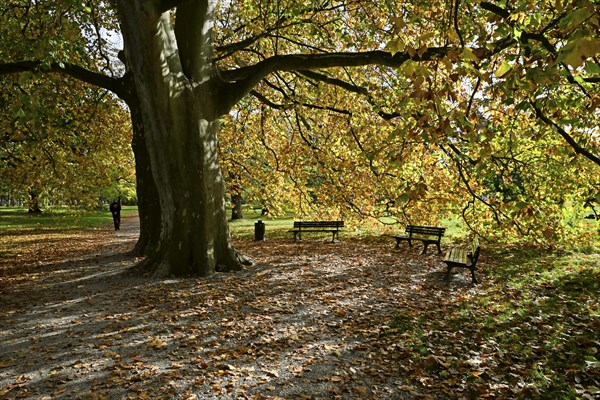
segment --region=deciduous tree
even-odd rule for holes
[[[329,141],[341,141],[297,110],[329,109],[331,122],[338,120],[337,91],[350,92],[356,101],[369,106],[384,121],[390,121],[390,129],[381,129],[383,137],[395,143],[416,142],[415,147],[398,147],[395,155],[367,144],[368,130],[358,131],[354,124],[365,126],[366,116],[346,118],[354,145],[367,157],[370,172],[384,170],[379,157],[386,153],[400,163],[411,151],[425,154],[417,163],[402,165],[398,192],[403,203],[431,197],[428,189],[448,187],[448,180],[431,166],[437,161],[455,167],[454,181],[464,187],[475,203],[486,205],[494,214],[499,212],[472,182],[474,172],[484,168],[494,147],[485,134],[499,114],[513,112],[538,127],[545,125],[577,153],[598,164],[597,100],[598,64],[598,11],[591,2],[518,2],[505,8],[491,2],[433,1],[378,2],[354,1],[241,1],[115,0],[113,9],[103,2],[90,2],[87,7],[67,0],[47,16],[78,17],[100,38],[98,26],[105,22],[114,27],[117,19],[123,36],[126,73],[119,76],[117,68],[102,70],[92,65],[76,65],[77,59],[65,50],[42,59],[5,57],[0,72],[11,73],[27,70],[43,70],[67,74],[116,92],[133,108],[134,126],[139,126],[149,167],[160,204],[160,235],[151,243],[156,252],[145,266],[157,275],[209,275],[216,269],[238,269],[243,258],[230,246],[227,224],[224,181],[218,159],[218,122],[249,94],[270,106],[288,111],[294,131],[313,151],[317,167],[311,166],[307,172],[321,186],[329,178],[318,170],[327,160],[319,148]],[[564,112],[577,116],[577,124],[563,119]],[[339,184],[356,182],[340,173]],[[328,154],[343,164],[344,154]],[[42,8],[47,2],[35,2],[28,7]],[[346,194],[346,205],[355,200]],[[485,103],[489,96],[497,101]],[[487,126],[478,123],[490,119]]]

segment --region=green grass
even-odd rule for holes
[[[108,210],[104,211],[82,211],[65,208],[55,209],[39,213],[28,213],[27,209],[21,208],[14,208],[0,207],[0,230],[50,230],[91,229],[101,227],[112,223],[112,218],[111,214]],[[122,217],[137,214],[137,207],[133,206],[123,206],[121,213]]]
[[[439,225],[446,228],[443,240],[453,242],[463,242],[469,240],[469,232],[466,228],[464,223],[458,215],[454,217],[449,219],[443,219]]]
[[[234,238],[249,239],[254,237],[254,224],[260,219],[265,225],[266,238],[290,238],[291,234],[288,231],[292,229],[295,218],[293,213],[286,213],[285,215],[276,217],[265,216],[261,216],[261,209],[255,209],[251,207],[245,207],[243,211],[244,219],[232,221],[230,221],[230,230]],[[346,221],[346,225],[340,234],[340,238],[362,238],[382,235],[384,231],[389,230],[389,225],[365,224],[353,224]],[[441,244],[455,242],[467,242],[470,236],[459,217],[456,218],[443,220],[439,225],[447,228]],[[331,237],[331,233],[321,233],[313,232],[310,237],[315,239]],[[404,233],[404,225],[395,223],[390,232],[399,233]]]
[[[296,220],[293,213],[287,213],[282,216],[273,217],[267,216],[261,216],[261,210],[248,207],[243,210],[244,219],[238,220],[230,221],[230,229],[233,237],[243,239],[254,238],[254,225],[260,219],[265,225],[265,233],[267,238],[290,238],[293,236],[289,232],[293,227],[294,220]],[[347,221],[340,234],[341,239],[350,237],[357,238],[369,236],[378,236],[383,232],[372,226],[351,224]],[[325,232],[311,232],[311,238],[315,239],[324,238],[331,238],[331,233]],[[404,230],[403,226],[398,225],[396,231],[400,232]]]
[[[46,211],[40,214],[29,214],[25,208],[14,208],[0,207],[0,230],[67,229],[82,229],[95,228],[111,224],[112,219],[109,211],[81,211],[65,208],[59,208]],[[247,205],[244,209],[244,219],[230,221],[230,228],[233,238],[250,239],[254,237],[254,224],[261,219],[266,225],[266,238],[290,238],[291,234],[287,231],[293,228],[294,216],[291,212],[279,217],[261,216],[261,209],[256,209]],[[382,232],[376,228],[347,225],[340,237],[354,237],[377,236]],[[461,240],[466,236],[459,221],[448,220],[443,223],[448,229],[444,240]],[[137,213],[137,207],[124,206],[122,210],[122,217]],[[330,237],[330,233],[311,233],[311,238],[316,239]],[[401,232],[404,228],[399,225],[394,231]]]
[[[259,209],[247,208],[243,210],[244,219],[230,221],[230,229],[233,237],[243,239],[254,238],[254,225],[259,219],[265,224],[266,238],[285,237],[288,230],[292,228],[294,219],[292,214],[287,214],[283,216],[274,218],[267,216],[261,216],[261,210]]]

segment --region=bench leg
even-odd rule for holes
[[[294,242],[298,241],[296,240],[301,240],[301,236],[300,232],[293,232],[294,234]]]
[[[475,272],[475,268],[470,268],[472,277],[472,283],[478,283],[478,280],[476,279]]]
[[[438,254],[442,254],[442,252],[440,242],[437,242]]]
[[[396,240],[395,250],[399,250],[400,248],[400,244],[401,240],[397,238],[393,238]]]
[[[445,281],[450,282],[451,280],[451,274],[452,266],[448,264],[447,265],[447,269],[446,274],[444,280]]]
[[[429,243],[425,242],[423,242],[424,245],[423,250],[421,254],[422,255],[426,254],[426,253]]]

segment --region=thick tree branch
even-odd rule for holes
[[[53,63],[48,66],[39,61],[22,61],[20,62],[6,63],[0,64],[0,75],[5,75],[26,72],[57,73],[69,76],[89,84],[103,88],[113,92],[121,98],[125,98],[126,94],[122,78],[114,78],[95,72],[91,71],[79,66],[67,63]]]
[[[221,72],[221,77],[230,82],[235,82],[253,86],[262,80],[267,75],[277,71],[294,71],[338,67],[352,67],[378,64],[393,67],[398,67],[411,58],[407,53],[396,53],[393,57],[391,53],[382,51],[369,51],[371,52],[353,53],[302,54],[292,55],[274,56],[251,66]],[[428,59],[433,59],[432,52],[447,54],[448,49],[441,50],[433,48],[427,56]]]
[[[575,151],[577,154],[581,154],[598,165],[600,167],[600,158],[583,147],[560,126],[546,116],[545,116],[543,112],[534,102],[529,102],[535,111],[536,117],[544,122],[548,125],[554,127],[556,130]]]
[[[493,13],[499,16],[504,19],[511,17],[510,16],[510,12],[501,7],[486,1],[480,2],[480,6],[484,9]]]
[[[327,84],[334,85],[346,90],[347,91],[364,95],[368,95],[368,89],[351,83],[346,82],[340,79],[329,77],[329,76],[312,71],[306,70],[302,70],[297,73],[307,78],[326,83]]]
[[[381,65],[391,67],[398,67],[410,59],[417,61],[429,61],[441,58],[455,48],[447,47],[428,48],[424,53],[412,56],[405,52],[393,54],[383,51],[375,51],[355,53],[338,53],[293,55],[273,56],[254,65],[233,70],[222,71],[219,76],[228,83],[227,87],[222,89],[229,91],[229,104],[225,104],[221,112],[227,112],[231,106],[253,89],[260,81],[270,74],[279,71],[304,71],[314,69],[341,67],[354,67],[372,65]]]
[[[212,42],[214,14],[215,11],[213,3],[208,1],[195,1],[177,5],[176,18],[174,30],[177,41],[177,48],[179,53],[179,57],[184,74],[189,78],[199,81],[207,74],[206,68],[212,68],[213,46]]]
[[[161,0],[158,7],[158,10],[162,13],[170,10],[190,1],[191,0]]]

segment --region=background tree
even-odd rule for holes
[[[490,3],[481,3],[482,9],[473,12],[490,11],[494,25],[482,39],[499,39],[498,45],[523,44],[526,37],[530,61],[535,38],[538,52],[554,58],[555,64],[543,66],[555,76],[551,78],[534,68],[525,75],[534,83],[526,85],[520,75],[511,75],[509,63],[523,48],[506,47],[500,57],[479,62],[476,53],[462,52],[468,62],[460,64],[450,62],[456,53],[437,63],[434,67],[408,62],[401,68],[402,77],[395,71],[384,71],[377,78],[385,77],[382,89],[399,88],[393,96],[373,95],[378,90],[376,85],[351,85],[347,82],[359,82],[365,75],[344,71],[339,75],[328,70],[328,76],[309,74],[321,82],[335,83],[362,95],[363,102],[372,106],[371,113],[362,109],[366,121],[377,119],[374,111],[391,126],[397,126],[395,133],[387,137],[378,135],[381,127],[366,127],[364,136],[373,138],[373,143],[385,143],[376,152],[364,138],[357,139],[360,112],[335,98],[328,103],[321,84],[311,97],[319,99],[319,108],[328,110],[312,120],[324,121],[336,112],[329,104],[336,104],[338,115],[352,115],[352,124],[330,124],[339,136],[341,125],[347,137],[355,139],[361,151],[352,158],[350,148],[342,151],[356,168],[366,157],[372,167],[377,161],[373,154],[385,154],[387,169],[374,180],[370,177],[375,170],[357,168],[338,175],[351,178],[331,190],[320,190],[321,196],[339,199],[340,194],[357,182],[369,182],[363,188],[378,189],[374,193],[383,194],[396,186],[400,189],[390,196],[370,196],[379,200],[393,198],[401,208],[393,207],[401,219],[438,217],[462,210],[463,206],[476,205],[482,212],[466,213],[470,226],[487,235],[501,233],[507,237],[546,240],[558,233],[565,234],[568,229],[555,225],[564,223],[563,207],[567,202],[579,204],[597,187],[595,166],[582,160],[573,160],[565,144],[586,143],[574,150],[583,154],[588,147],[588,159],[595,162],[598,145],[597,120],[594,103],[586,101],[597,97],[593,74],[597,69],[597,62],[589,57],[598,51],[588,48],[586,43],[595,43],[593,30],[597,23],[597,13],[590,3],[583,2],[567,6],[554,14],[542,13],[538,5],[523,4],[511,10],[504,10]],[[423,18],[424,10],[406,7],[402,18],[396,16],[394,29],[399,37],[390,43],[390,48],[416,50],[422,40],[430,40],[433,32],[445,31],[448,38],[464,40],[456,9],[443,12],[446,28]],[[556,95],[566,85],[576,95],[553,105],[556,114],[576,106],[577,98],[589,107],[576,111],[578,129],[569,128],[583,139],[570,140],[565,132],[541,119],[528,100],[532,90],[542,93],[555,90],[547,84],[551,81],[557,83]],[[420,163],[393,154],[406,154],[406,149],[418,149],[422,142],[428,143],[416,153],[430,155],[432,162],[425,176],[439,178],[435,185],[408,179],[410,172],[393,166],[400,159],[404,168],[415,168]],[[281,101],[276,105],[260,93],[256,96],[283,114],[302,108],[318,109],[315,103],[297,101],[300,90],[293,86],[294,97],[285,93],[290,84],[285,83],[270,92]],[[557,51],[550,55],[542,32],[548,32],[555,24],[574,28],[567,34],[555,32],[557,46],[563,47],[561,55],[579,65],[588,59],[587,68],[576,71],[579,80],[571,79],[568,74],[572,66],[561,63]],[[500,198],[492,188],[482,187],[479,192],[472,191],[473,185],[464,184],[463,178],[495,182],[500,192],[519,191],[520,199],[513,195]],[[354,209],[360,215],[372,216],[368,206],[353,207],[353,201],[342,201],[345,209]],[[565,190],[548,195],[549,185],[558,179],[565,181]],[[557,154],[556,146],[561,147],[564,158],[540,159],[540,151]],[[472,164],[478,164],[478,170],[487,170],[488,176],[465,174],[466,167],[472,168]],[[417,197],[426,194],[421,203],[441,212],[419,212]],[[479,157],[465,158],[459,147],[473,150]],[[393,99],[392,107],[384,109],[382,100],[374,104],[373,99]],[[454,169],[458,174],[453,180],[442,170]],[[550,167],[550,175],[529,173]],[[323,210],[324,203],[311,198],[310,203]],[[342,96],[354,104],[360,101],[346,93]],[[292,175],[302,168],[297,161],[294,168],[286,173]],[[393,103],[403,108],[403,113],[393,112]],[[583,183],[577,174],[585,170],[586,179]],[[365,196],[357,195],[364,202],[376,205]],[[337,176],[332,166],[326,176]],[[516,143],[538,145],[517,148]],[[537,33],[519,34],[525,28]],[[294,131],[308,130],[299,125]],[[514,22],[518,17],[520,26],[516,28]],[[331,158],[327,165],[337,165]],[[386,176],[393,178],[384,184]],[[336,82],[332,75],[341,76]],[[315,146],[307,140],[307,147]]]
[[[85,206],[97,206],[103,188],[117,187],[119,181],[135,184],[130,145],[130,127],[125,110],[106,90],[83,85],[81,81],[54,76],[42,76],[26,73],[18,76],[1,77],[3,91],[0,96],[2,143],[0,150],[2,177],[6,185],[23,195],[35,193],[35,203],[46,197],[54,202]],[[27,59],[34,58],[40,60],[40,66],[48,68],[53,59],[69,59],[91,66],[89,47],[93,44],[86,41],[86,34],[74,20],[69,20],[69,5],[57,4],[50,10],[38,3],[26,2],[2,2],[0,53],[5,58]],[[38,204],[31,204],[30,208],[37,208]]]
[[[56,204],[67,204],[85,207],[97,207],[103,189],[117,188],[120,181],[136,186],[130,143],[131,131],[127,113],[114,99],[108,101],[104,90],[86,88],[79,81],[70,81],[67,86],[64,79],[46,79],[2,77],[4,91],[0,96],[2,115],[0,122],[3,134],[0,152],[2,179],[8,185],[22,194],[36,193],[36,200],[41,201],[43,197]]]

